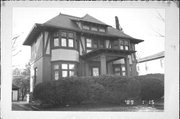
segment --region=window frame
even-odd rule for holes
[[[59,80],[61,78],[67,78],[65,77],[63,77],[63,71],[66,71],[67,73],[67,77],[72,77],[70,76],[70,72],[74,72],[74,75],[72,76],[76,76],[77,75],[76,71],[77,73],[77,63],[72,61],[55,61],[57,62],[53,62],[52,65],[52,73],[53,71],[52,75],[52,79],[55,80],[56,80],[55,77],[55,72],[57,72],[58,70],[59,76],[57,80]],[[62,68],[62,65],[65,64],[67,65],[67,68],[65,69]],[[74,67],[72,70],[70,67],[71,64],[75,66]],[[59,69],[55,69],[55,67],[54,69],[55,65],[58,65]]]
[[[79,49],[76,47],[76,43],[75,39],[76,41],[76,36],[74,32],[70,31],[67,31],[62,30],[58,31],[57,30],[54,34],[53,32],[53,47],[51,47],[55,49],[58,48],[73,49]],[[60,45],[56,46],[55,45],[54,41],[55,43],[54,39],[57,38],[58,38],[59,42],[59,44]],[[66,45],[63,45],[62,42],[63,39],[65,39]],[[74,45],[70,45],[70,40],[72,40],[72,44]],[[66,35],[63,35],[64,32]],[[69,35],[70,34],[72,35]]]

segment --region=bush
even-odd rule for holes
[[[164,75],[160,74],[149,74],[147,75],[135,77],[136,79],[140,81],[141,87],[141,91],[140,96],[142,100],[156,100],[161,98],[164,94]]]
[[[163,80],[163,76],[155,75],[147,75],[143,76],[139,76],[131,78],[122,77],[116,76],[110,76],[88,77],[73,77],[57,80],[59,81],[50,81],[41,83],[36,86],[33,93],[34,98],[41,101],[42,103],[47,104],[56,105],[60,105],[64,106],[68,104],[71,105],[75,104],[79,104],[83,102],[108,103],[120,104],[124,103],[124,100],[131,99],[135,100],[139,100],[140,98],[144,100],[154,100],[159,98],[163,96],[164,95]]]
[[[69,104],[79,104],[83,101],[86,100],[88,93],[86,92],[88,92],[87,88],[88,86],[86,81],[82,81],[82,79],[72,78],[67,78],[67,79],[55,81],[50,81],[41,83],[36,86],[33,93],[34,98],[39,100],[43,103],[54,105],[64,105],[62,106]]]

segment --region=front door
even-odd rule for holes
[[[92,67],[92,76],[99,76],[99,67]]]

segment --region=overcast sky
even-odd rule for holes
[[[71,15],[79,17],[83,17],[86,13],[90,15],[111,26],[115,27],[115,16],[118,16],[119,20],[119,22],[125,33],[135,38],[141,39],[145,41],[136,45],[136,50],[138,54],[137,57],[140,58],[154,54],[165,50],[164,49],[165,38],[158,35],[157,32],[163,35],[165,35],[165,23],[159,18],[158,13],[164,18],[165,18],[165,10],[163,9],[146,9],[138,8],[134,9],[124,8],[13,8],[13,31],[12,35],[13,37],[18,35],[21,34],[21,36],[17,39],[16,46],[17,46],[16,50],[12,53],[15,54],[20,50],[22,51],[17,55],[12,57],[13,58],[12,60],[13,66],[23,66],[29,61],[30,57],[30,47],[28,46],[23,46],[22,44],[25,39],[35,23],[43,23],[52,18],[58,15],[59,13]]]

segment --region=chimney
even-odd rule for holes
[[[116,29],[122,31],[122,27],[120,26],[119,21],[117,16],[115,16],[115,19]]]

